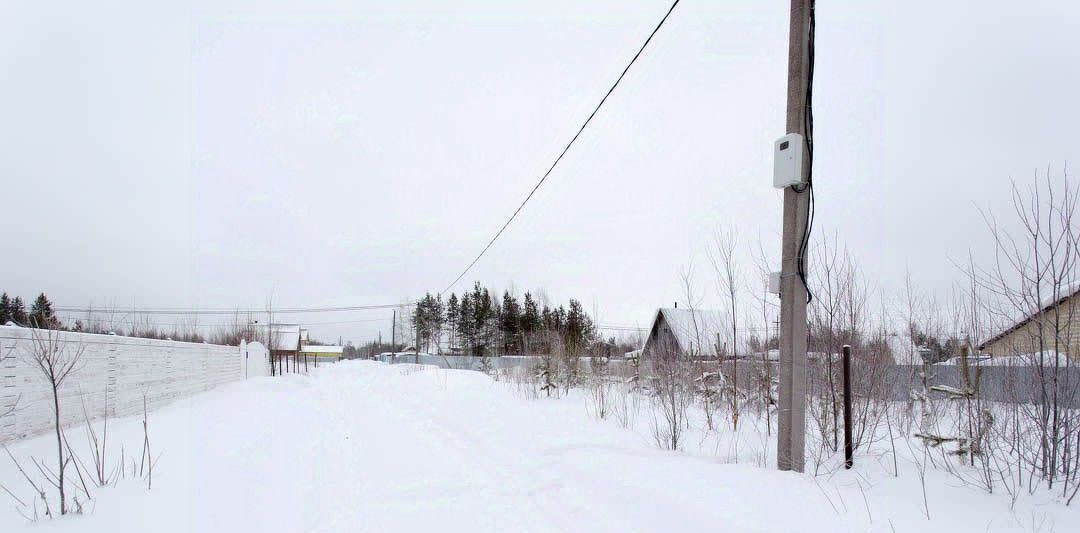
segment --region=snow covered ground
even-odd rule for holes
[[[692,433],[687,452],[664,452],[653,441],[645,411],[631,427],[590,416],[584,393],[557,399],[527,399],[509,384],[475,372],[349,360],[304,376],[252,379],[180,401],[150,414],[151,447],[158,460],[151,489],[133,477],[94,492],[87,514],[29,525],[9,499],[0,506],[0,531],[34,530],[91,532],[254,531],[866,531],[1080,531],[1080,512],[1051,498],[1027,497],[1010,506],[1010,497],[960,485],[943,473],[926,471],[926,501],[917,469],[901,464],[901,475],[894,478],[892,457],[860,455],[856,469],[815,476],[783,473],[747,462],[731,465],[707,438]],[[140,454],[142,438],[141,417],[109,421],[109,460]],[[24,462],[56,456],[48,435],[10,445],[10,452]],[[29,503],[34,497],[6,456],[0,463],[0,482]],[[85,455],[83,427],[67,430],[74,447]]]

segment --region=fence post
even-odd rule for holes
[[[850,469],[853,465],[853,454],[851,404],[851,382],[850,357],[851,347],[845,344],[842,348],[843,359],[842,363],[843,367],[844,434],[845,462],[845,469]]]

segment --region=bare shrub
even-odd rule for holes
[[[984,219],[994,242],[994,260],[986,264],[970,261],[966,269],[970,281],[973,300],[983,299],[975,308],[988,318],[990,332],[1005,332],[995,341],[993,357],[1014,356],[1026,375],[1016,384],[1012,419],[1014,453],[1029,479],[1038,479],[1049,490],[1057,489],[1070,502],[1080,488],[1080,439],[1080,411],[1075,407],[1080,399],[1080,386],[1075,377],[1078,332],[1074,331],[1080,309],[1074,296],[1080,279],[1080,235],[1076,219],[1080,187],[1070,183],[1067,171],[1056,180],[1048,169],[1043,180],[1036,176],[1026,189],[1012,183],[1013,223],[1001,224],[992,212],[984,212]],[[1024,326],[1010,329],[1018,320]],[[1034,483],[1028,483],[1028,490],[1034,490]],[[1025,476],[1016,475],[1019,483]]]
[[[81,468],[91,471],[93,483],[100,488],[114,483],[118,475],[117,469],[110,470],[107,465],[108,437],[108,423],[107,392],[106,394],[105,408],[102,410],[103,414],[101,434],[99,435],[95,429],[84,401],[83,406],[83,411],[87,442],[89,448],[92,455],[92,468],[88,469],[79,461]]]
[[[589,359],[589,368],[590,372],[588,380],[589,402],[594,415],[601,419],[606,419],[612,409],[611,402],[611,385],[608,374],[608,362],[606,357],[593,357]]]
[[[653,436],[658,446],[665,449],[676,450],[680,449],[682,437],[688,423],[688,411],[694,400],[694,390],[690,373],[690,366],[687,362],[679,360],[672,349],[658,350],[649,355],[649,368],[654,388],[652,399],[653,405]]]

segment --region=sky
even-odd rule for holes
[[[185,3],[0,1],[0,179],[6,226],[0,233],[0,289],[30,299],[43,290],[60,306],[239,308],[349,306],[396,303],[447,287],[513,211],[580,125],[669,6],[666,0],[379,2],[193,0]],[[898,290],[906,274],[928,292],[947,291],[959,277],[954,259],[987,256],[991,242],[979,209],[1008,214],[1010,181],[1061,175],[1068,162],[1080,161],[1076,27],[1080,5],[1073,2],[885,2],[821,0],[817,9],[815,97],[815,231],[847,246],[868,277],[885,292]],[[686,298],[679,273],[691,270],[705,307],[720,300],[705,249],[719,228],[738,231],[743,264],[758,245],[778,261],[782,194],[771,187],[772,142],[785,133],[788,2],[683,0],[592,123],[508,230],[455,289],[480,281],[494,288],[542,291],[555,303],[578,297],[605,324],[646,325],[655,309]],[[295,316],[320,338],[364,341],[389,330],[389,310]]]

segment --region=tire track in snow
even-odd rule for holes
[[[488,444],[489,439],[475,434],[460,424],[456,424],[427,405],[418,402],[413,399],[396,395],[400,403],[427,422],[426,427],[438,434],[473,465],[494,481],[496,486],[503,487],[502,492],[515,498],[515,502],[526,503],[535,511],[529,515],[530,521],[537,525],[537,531],[579,531],[582,523],[594,524],[590,530],[595,530],[596,520],[571,520],[565,516],[568,508],[585,509],[578,506],[579,501],[567,501],[554,497],[553,490],[564,487],[560,478],[550,482],[537,484],[532,481],[542,477],[544,467],[553,465],[552,457],[533,468],[507,455],[506,449],[521,453],[525,451],[508,446],[498,447]],[[421,372],[411,376],[439,379],[428,372]]]
[[[403,408],[425,422],[424,428],[440,437],[440,441],[453,448],[461,459],[481,473],[500,494],[512,498],[514,504],[528,505],[532,512],[522,513],[531,525],[528,531],[577,531],[581,528],[563,517],[566,508],[563,502],[552,499],[547,491],[558,485],[530,487],[523,480],[536,479],[536,473],[523,471],[513,467],[511,462],[503,458],[498,449],[485,443],[485,439],[479,438],[461,427],[453,425],[445,418],[425,405],[395,392],[390,392],[394,399],[394,404]],[[412,378],[432,378],[428,372],[418,372],[405,377]]]

